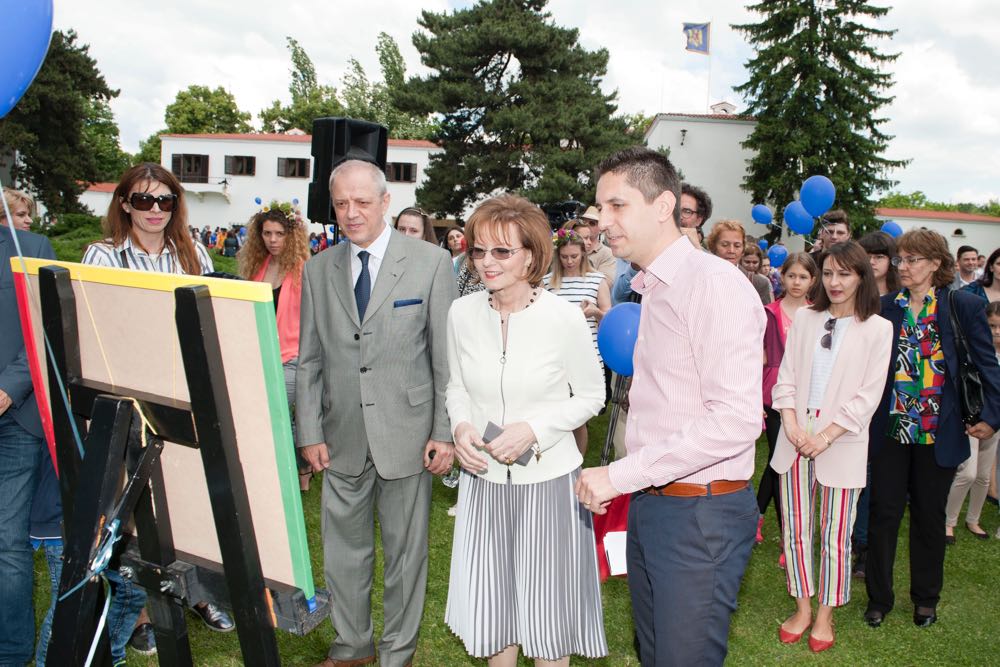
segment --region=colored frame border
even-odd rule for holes
[[[311,604],[315,596],[315,592],[298,481],[298,468],[295,458],[295,444],[292,435],[291,424],[277,332],[275,311],[273,301],[254,303],[254,308],[269,410],[282,500],[286,517],[302,517],[303,521],[286,521],[289,543],[302,548],[291,548],[293,577]]]
[[[264,283],[198,276],[139,271],[35,258],[23,258],[24,268],[21,258],[14,257],[10,259],[12,271],[16,274],[21,274],[25,270],[32,275],[37,275],[39,268],[47,266],[60,266],[70,271],[71,280],[171,292],[179,287],[195,285],[204,285],[208,287],[212,297],[249,301],[274,303],[270,287]]]

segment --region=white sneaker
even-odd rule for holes
[[[452,517],[455,517],[457,514],[457,505],[453,505],[447,510],[447,514]]]

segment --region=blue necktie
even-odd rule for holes
[[[371,289],[371,278],[368,266],[368,261],[370,257],[370,253],[363,250],[358,253],[358,257],[361,262],[361,270],[357,281],[355,285],[354,290],[358,312],[359,320],[363,321],[369,300]]]

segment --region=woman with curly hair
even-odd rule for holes
[[[237,254],[239,273],[243,278],[270,284],[273,292],[278,335],[290,413],[294,415],[295,377],[298,359],[302,272],[305,261],[310,258],[310,249],[305,227],[298,210],[293,204],[273,202],[254,215],[249,224],[245,245]],[[308,492],[312,474],[309,466],[295,449],[299,473],[300,489]]]

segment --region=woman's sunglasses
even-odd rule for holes
[[[178,198],[177,194],[168,194],[155,197],[148,193],[132,193],[129,198],[129,202],[132,207],[139,211],[148,211],[152,210],[154,204],[157,204],[162,212],[172,212],[175,206]]]
[[[832,336],[836,326],[837,319],[833,318],[829,318],[824,325],[824,328],[827,333],[821,338],[821,347],[829,350],[832,346]]]
[[[504,260],[508,259],[518,251],[524,248],[515,248],[495,247],[489,250],[489,251],[493,258],[500,260]],[[485,257],[487,250],[479,247],[473,247],[468,252],[469,256],[475,260],[479,260]]]

